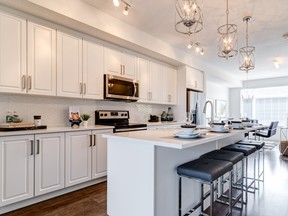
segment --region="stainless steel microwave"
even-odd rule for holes
[[[140,83],[135,80],[118,76],[110,75],[105,73],[104,78],[104,99],[116,100],[137,101],[139,98],[139,84]]]

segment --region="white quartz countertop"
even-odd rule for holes
[[[115,127],[111,126],[95,125],[91,125],[93,126],[87,126],[89,127],[85,128],[82,126],[78,127],[80,128],[74,127],[76,128],[66,127],[47,127],[47,129],[24,130],[14,131],[0,131],[0,137],[9,136],[23,135],[38,134],[52,133],[65,132],[75,132],[80,131],[95,130],[99,130],[112,129]]]
[[[243,134],[253,129],[252,128],[248,129],[236,130],[231,130],[226,133],[222,133],[210,132],[206,130],[199,130],[200,133],[206,133],[206,135],[202,135],[196,138],[178,138],[174,135],[182,129],[174,128],[163,128],[165,129],[151,130],[130,132],[111,134],[107,134],[103,136],[109,139],[118,139],[124,140],[135,141],[135,143],[140,142],[145,142],[152,145],[179,149],[183,149],[188,148],[206,143],[223,139],[233,136]]]

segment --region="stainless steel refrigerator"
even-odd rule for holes
[[[194,91],[190,89],[187,89],[186,94],[186,112],[191,112],[193,117],[193,123],[197,125],[202,125],[204,122],[203,107],[206,100],[206,94],[204,93]]]

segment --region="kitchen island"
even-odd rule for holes
[[[176,138],[175,135],[181,128],[168,128],[164,129],[151,130],[103,135],[107,138],[108,144],[108,189],[107,207],[109,216],[135,216],[174,216],[178,215],[178,176],[176,172],[176,167],[181,164],[197,158],[203,154],[210,151],[236,142],[244,138],[244,135],[247,130],[232,130],[227,133],[216,133],[208,132],[204,135],[193,139],[184,139]],[[184,212],[190,208],[192,204],[199,202],[200,192],[199,183],[188,181],[183,181],[184,192],[183,194],[183,208]]]

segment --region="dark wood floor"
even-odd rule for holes
[[[265,183],[260,185],[260,189],[254,194],[248,194],[248,204],[244,206],[243,212],[238,211],[234,211],[232,215],[253,216],[288,216],[288,157],[283,157],[279,154],[278,147],[276,147],[272,150],[266,150],[265,157]],[[102,183],[97,185],[93,186],[71,193],[46,201],[12,212],[2,215],[5,216],[83,216],[107,216],[106,211],[107,206],[106,205],[106,183]]]

